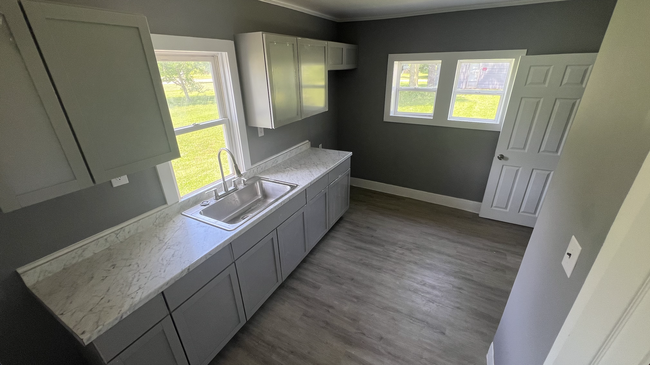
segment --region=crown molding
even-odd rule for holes
[[[259,1],[279,6],[336,22],[350,22],[363,21],[382,20],[417,16],[444,13],[461,11],[476,10],[514,6],[528,5],[552,2],[569,1],[567,0],[525,0],[501,2],[497,3],[468,5],[464,6],[448,7],[437,9],[430,9],[403,13],[362,17],[339,18],[280,0],[259,0]]]
[[[280,0],[259,0],[259,1],[270,4],[286,8],[318,17],[332,21],[338,22],[342,21],[337,18],[320,12],[316,11]]]

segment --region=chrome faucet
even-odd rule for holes
[[[218,189],[214,189],[215,200],[222,198],[231,193],[238,190],[238,186],[237,181],[240,180],[243,187],[246,183],[246,180],[239,169],[237,163],[233,154],[229,149],[225,148],[221,148],[218,153],[217,160],[218,158],[219,167],[221,175],[222,185],[223,189],[223,193],[219,194]],[[221,153],[225,151],[229,154],[233,165],[235,170],[236,178],[231,189],[228,189],[223,170],[221,157]]]

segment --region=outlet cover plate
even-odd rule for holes
[[[112,179],[111,182],[112,186],[115,187],[127,184],[129,183],[127,175],[125,175],[120,177]]]
[[[581,251],[581,247],[576,238],[573,235],[571,239],[562,261],[562,265],[568,277],[570,277],[578,259],[579,255]]]

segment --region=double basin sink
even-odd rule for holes
[[[297,185],[275,180],[257,177],[248,180],[245,186],[219,199],[213,199],[205,201],[181,214],[203,222],[229,231],[237,228],[265,210],[297,187]]]

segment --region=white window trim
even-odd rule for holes
[[[234,42],[229,40],[224,40],[151,34],[154,48],[157,52],[169,52],[176,55],[184,53],[195,55],[214,56],[225,53],[227,57],[220,57],[221,66],[214,76],[223,82],[225,86],[230,92],[223,96],[221,102],[225,108],[228,117],[213,121],[207,121],[191,127],[194,131],[230,121],[234,128],[230,128],[231,138],[234,145],[229,147],[233,153],[241,170],[246,172],[251,166],[251,162],[247,136],[246,122],[245,122],[241,89],[237,64]],[[166,162],[156,167],[168,206],[181,200],[171,162]],[[183,197],[184,200],[214,188],[221,183],[217,181],[193,192]]]
[[[394,67],[391,88],[391,108],[394,112],[394,116],[414,118],[431,118],[431,114],[406,112],[399,112],[398,109],[399,99],[401,91],[415,91],[436,93],[436,98],[437,96],[438,86],[434,87],[404,87],[400,86],[401,72],[400,74],[401,67]],[[413,60],[405,63],[434,63],[438,64],[438,69],[440,70],[440,60],[417,61]],[[435,104],[435,97],[434,102]]]
[[[510,97],[520,58],[526,54],[527,50],[503,50],[499,51],[446,52],[432,53],[389,54],[387,68],[384,113],[384,121],[389,122],[470,129],[494,131],[501,131],[503,120],[505,116],[504,112],[499,115],[498,123],[479,121],[468,121],[450,120],[449,118],[457,70],[458,60],[510,59],[514,59],[511,75],[505,93],[505,100],[501,107],[502,112],[506,110]],[[421,115],[407,116],[391,115],[391,107],[393,91],[394,67],[394,62],[415,62],[423,60],[441,61],[440,74],[434,108],[434,114],[432,118]]]

